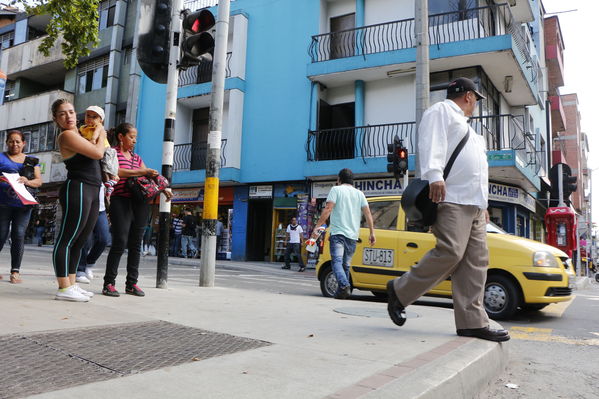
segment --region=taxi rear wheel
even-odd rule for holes
[[[515,314],[520,303],[520,295],[518,287],[515,284],[510,278],[500,275],[494,274],[496,275],[489,275],[485,286],[484,301],[484,305],[488,315],[492,319],[507,319]]]

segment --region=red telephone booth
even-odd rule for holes
[[[546,239],[547,243],[567,253],[569,257],[572,257],[572,251],[576,249],[576,214],[570,207],[549,207],[545,216],[545,223],[547,232]]]

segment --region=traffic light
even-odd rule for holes
[[[577,190],[577,177],[572,175],[571,169],[568,164],[561,163],[562,169],[562,187],[563,199],[566,204],[570,205],[570,195]],[[550,194],[551,198],[551,206],[558,206],[559,194],[559,164],[555,164],[551,169],[549,174],[551,185],[551,190]]]
[[[408,153],[407,149],[403,145],[402,140],[395,136],[393,143],[388,144],[387,167],[387,171],[393,173],[395,178],[398,179],[402,177],[407,172],[408,168]]]
[[[185,69],[191,66],[198,65],[202,59],[204,54],[208,53],[212,54],[215,46],[215,42],[212,34],[208,32],[215,24],[215,16],[207,9],[203,9],[195,12],[184,11],[183,26],[183,38],[181,46],[182,55],[179,67]]]
[[[170,46],[170,28],[172,8],[172,0],[142,0],[140,17],[139,32],[139,44],[137,54],[137,58],[141,68],[146,75],[152,80],[156,82],[165,84],[167,82]]]

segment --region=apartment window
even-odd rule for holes
[[[335,59],[354,56],[355,52],[355,13],[330,18],[330,30],[331,34],[330,41],[330,59]]]
[[[5,140],[7,132],[11,130],[18,130],[22,132],[24,136],[26,144],[23,150],[26,153],[32,153],[56,150],[55,136],[56,138],[55,124],[51,122],[46,123],[17,128],[15,129],[10,129],[6,131],[0,131],[0,139],[3,144],[2,148],[5,150]]]
[[[14,89],[15,91],[15,82],[13,81],[6,81],[4,92],[4,102],[7,102],[12,100],[15,94]]]
[[[106,87],[108,74],[109,56],[108,55],[88,61],[78,67],[78,94],[81,94]]]
[[[454,0],[450,1],[444,0],[428,0],[429,15],[434,15],[438,14],[460,12],[455,14],[456,16],[456,20],[463,20],[468,18],[472,18],[467,14],[474,11],[472,9],[479,7],[478,0]]]
[[[4,49],[11,47],[14,45],[14,31],[11,31],[4,34],[0,35],[0,46],[3,50]]]
[[[122,52],[123,56],[122,55],[123,63],[124,65],[128,65],[131,63],[132,55],[132,47],[130,46],[125,48],[124,48]]]
[[[99,5],[99,30],[107,29],[109,27],[114,26],[115,22],[116,0],[104,0]]]

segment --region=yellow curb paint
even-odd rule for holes
[[[553,329],[518,326],[510,327],[510,335],[512,339],[526,340],[531,341],[552,342],[573,345],[580,345],[599,346],[599,339],[576,339],[552,335]]]

